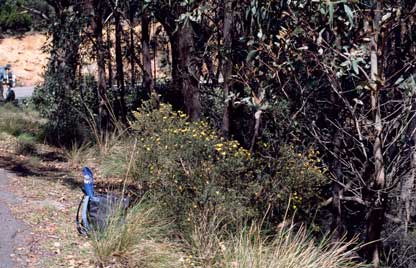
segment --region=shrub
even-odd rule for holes
[[[7,0],[0,4],[0,28],[4,31],[8,30],[17,31],[25,31],[29,30],[32,24],[32,19],[30,15],[18,11],[16,1]]]
[[[190,123],[184,113],[173,111],[171,106],[162,103],[159,109],[152,109],[149,104],[146,104],[134,114],[136,121],[132,123],[132,135],[128,138],[124,138],[114,145],[102,162],[102,169],[106,175],[113,176],[126,177],[140,189],[148,193],[149,198],[158,203],[168,215],[175,217],[177,225],[186,234],[190,234],[192,217],[204,212],[216,213],[227,222],[237,222],[263,217],[269,209],[274,222],[282,220],[288,200],[292,197],[291,212],[308,206],[309,201],[317,198],[317,189],[326,181],[322,170],[317,164],[318,158],[302,154],[298,154],[289,146],[282,148],[281,155],[271,160],[253,155],[236,141],[223,139],[205,121]],[[271,174],[268,172],[272,165],[275,172]]]

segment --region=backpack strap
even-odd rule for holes
[[[85,195],[84,195],[81,200],[80,202],[77,210],[75,222],[77,227],[77,232],[78,230],[79,234],[86,236],[88,235],[89,227],[87,216],[88,205],[89,201],[89,196]],[[81,209],[82,206],[81,217],[81,222],[79,218],[79,213]]]

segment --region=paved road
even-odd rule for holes
[[[34,87],[32,86],[30,87],[15,87],[14,89],[16,96],[16,98],[24,98],[32,96],[34,89]]]
[[[21,200],[11,193],[7,191],[8,179],[6,172],[0,169],[0,268],[11,268],[24,267],[27,265],[23,263],[15,263],[12,257],[15,253],[15,249],[21,247],[25,247],[25,236],[28,231],[28,227],[24,225],[24,223],[14,218],[7,204],[13,204],[21,202]]]

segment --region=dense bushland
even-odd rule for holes
[[[254,154],[243,148],[237,140],[226,140],[204,121],[189,122],[186,115],[180,111],[176,112],[168,105],[161,103],[159,109],[152,109],[147,105],[133,113],[135,118],[131,126],[132,131],[129,137],[114,144],[102,161],[102,171],[109,176],[127,177],[129,182],[137,184],[137,188],[142,189],[148,198],[161,203],[165,213],[173,215],[181,228],[185,228],[191,220],[198,220],[198,216],[209,211],[228,221],[237,223],[264,217],[277,224],[282,221],[290,202],[290,212],[297,211],[304,216],[309,215],[311,220],[317,209],[317,205],[321,200],[319,194],[323,186],[327,184],[326,169],[320,164],[320,160],[312,148],[304,154],[295,152],[294,147],[286,146],[281,149],[279,156],[275,158],[263,157],[259,154]],[[262,146],[267,147],[266,142]]]
[[[48,24],[50,62],[45,73],[45,83],[39,87],[35,104],[47,118],[50,131],[58,144],[82,143],[89,139],[85,132],[86,124],[92,129],[94,140],[99,146],[108,175],[126,177],[137,186],[138,195],[146,191],[154,200],[161,199],[165,203],[161,209],[179,215],[174,225],[188,234],[190,213],[204,211],[205,206],[214,211],[220,206],[226,208],[218,213],[233,219],[257,219],[266,215],[264,229],[282,222],[288,206],[290,214],[296,210],[294,221],[310,223],[317,234],[332,232],[335,239],[359,237],[359,241],[366,245],[357,253],[375,267],[390,265],[409,267],[415,266],[411,253],[416,246],[408,242],[415,232],[415,179],[416,155],[415,76],[416,26],[414,1],[238,1],[234,0],[218,1],[157,0],[153,1],[46,1],[50,11],[44,19]],[[155,108],[164,100],[176,107],[135,111],[146,99],[151,99]],[[123,137],[123,142],[106,143],[114,131]],[[389,233],[396,233],[401,242],[393,243],[389,238]],[[86,79],[85,66],[95,66]],[[399,265],[397,258],[407,262]],[[187,116],[176,113],[181,109]]]
[[[119,179],[127,190],[133,186],[133,194],[140,194],[141,201],[124,215],[117,215],[109,221],[109,228],[94,234],[93,243],[98,263],[118,267],[316,267],[361,267],[352,250],[354,244],[341,242],[333,243],[323,238],[322,242],[313,241],[311,233],[302,227],[291,224],[291,220],[312,219],[321,200],[319,193],[327,182],[326,171],[314,149],[309,149],[306,154],[296,153],[294,148],[289,146],[282,149],[280,157],[273,159],[247,151],[236,140],[226,140],[204,121],[190,122],[182,111],[174,111],[170,105],[161,103],[158,109],[147,102],[143,107],[133,113],[135,118],[130,131],[106,137],[106,146],[99,144],[88,149],[82,146],[78,150],[85,158],[92,157],[101,163],[100,169],[104,178]]]

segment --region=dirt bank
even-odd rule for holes
[[[17,79],[17,84],[21,86],[33,86],[42,81],[41,75],[44,67],[47,61],[47,55],[42,52],[42,48],[46,41],[46,36],[41,33],[32,33],[17,37],[6,37],[0,40],[0,66],[4,66],[7,62],[11,64]]]

